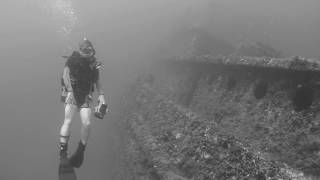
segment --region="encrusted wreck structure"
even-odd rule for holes
[[[320,61],[316,59],[310,59],[299,57],[284,58],[260,56],[261,57],[243,56],[239,53],[233,53],[229,55],[199,55],[172,58],[156,62],[154,68],[150,68],[149,72],[139,77],[130,87],[123,103],[124,112],[123,117],[127,124],[131,139],[128,145],[128,166],[135,179],[196,180],[231,180],[296,179],[320,179]]]

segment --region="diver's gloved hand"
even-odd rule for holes
[[[98,99],[99,105],[104,104],[106,104],[105,99],[103,94],[99,95]]]
[[[100,95],[98,99],[98,106],[95,107],[95,114],[94,112],[95,117],[100,118],[98,119],[103,119],[106,113],[108,113],[109,109],[108,110],[108,105],[106,103],[103,95]]]
[[[100,96],[99,94],[98,101],[98,106],[95,107],[95,112],[98,112],[100,107],[101,107],[102,103],[103,104],[107,105],[103,94],[101,94]],[[110,110],[108,108],[107,107],[105,114],[106,113]]]

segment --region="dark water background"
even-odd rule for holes
[[[97,57],[104,63],[103,82],[106,95],[112,111],[116,112],[117,105],[124,83],[144,67],[146,63],[156,58],[156,50],[177,27],[195,24],[202,26],[215,35],[234,43],[249,40],[265,42],[282,51],[287,55],[298,55],[310,57],[320,57],[320,11],[320,0],[270,0],[266,1],[248,0],[106,0],[0,0],[0,19],[1,24],[0,33],[0,57],[1,61],[0,72],[1,93],[0,98],[0,180],[28,180],[41,179],[52,180],[57,179],[58,158],[57,153],[58,130],[63,118],[63,106],[59,103],[60,93],[59,78],[64,62],[61,56],[70,54],[72,50],[77,48],[77,44],[82,37],[86,36],[93,42],[97,52]],[[122,135],[116,119],[108,118],[102,121],[93,120],[92,133],[87,151],[85,164],[77,173],[80,180],[98,180],[105,179],[116,180],[121,171],[118,167],[121,154],[121,141]],[[75,119],[72,130],[71,150],[79,139],[79,120]]]

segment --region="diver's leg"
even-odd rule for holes
[[[81,129],[81,139],[78,145],[78,147],[75,153],[71,156],[70,161],[70,162],[74,167],[78,168],[82,165],[84,157],[84,153],[85,149],[90,133],[90,126],[91,108],[81,108],[80,111],[80,116],[82,124]]]
[[[86,145],[90,134],[91,124],[91,119],[90,121],[91,113],[91,108],[82,108],[80,111],[80,115],[82,124],[81,129],[81,140],[82,144]]]
[[[76,106],[71,104],[66,104],[65,107],[65,114],[64,121],[60,129],[60,156],[62,152],[66,154],[67,150],[68,141],[70,136],[70,132],[72,120],[75,112],[76,110]]]

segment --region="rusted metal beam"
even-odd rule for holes
[[[307,58],[296,56],[285,58],[258,57],[238,56],[219,56],[205,55],[200,56],[180,57],[171,59],[170,61],[179,62],[184,62],[213,64],[230,65],[249,66],[254,67],[258,67],[289,70],[300,71],[313,71],[320,72],[320,60],[313,58]]]

